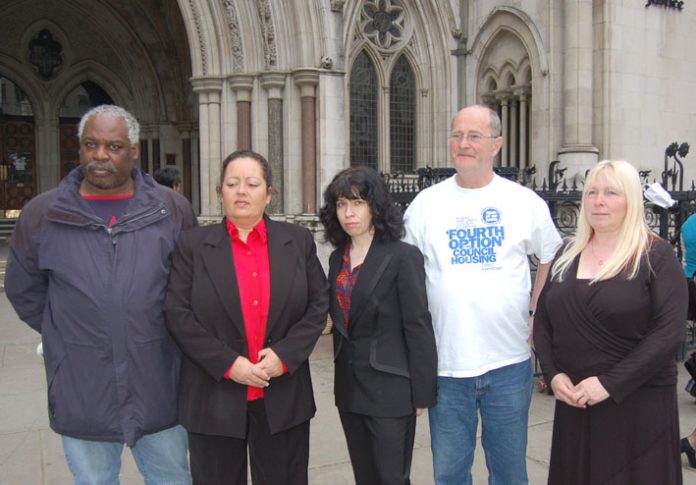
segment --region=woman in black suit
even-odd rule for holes
[[[391,202],[385,182],[373,169],[356,167],[342,171],[334,179],[324,193],[325,204],[320,213],[327,240],[337,249],[330,256],[330,313],[334,323],[335,399],[345,434],[357,485],[408,484],[417,416],[436,403],[437,356],[434,335],[427,303],[423,257],[417,248],[399,240],[403,235],[403,222],[400,209]]]
[[[307,484],[309,421],[315,412],[308,358],[325,325],[328,306],[326,278],[316,255],[316,248],[311,232],[296,225],[271,221],[263,212],[271,198],[271,173],[267,160],[253,151],[237,151],[223,161],[219,191],[225,216],[220,224],[199,227],[182,235],[175,253],[165,305],[168,328],[184,352],[179,391],[179,417],[189,434],[191,468],[194,484],[247,484],[247,447],[248,445],[253,483],[267,485]]]

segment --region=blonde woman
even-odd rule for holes
[[[676,393],[677,372],[674,357],[683,337],[687,306],[687,290],[680,265],[670,245],[651,232],[644,219],[642,189],[638,172],[626,161],[602,161],[589,172],[585,185],[577,232],[553,263],[548,281],[540,296],[534,324],[534,342],[544,375],[554,391],[556,404],[548,484],[681,484],[681,474]]]

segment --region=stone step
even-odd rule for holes
[[[10,239],[15,227],[16,219],[0,219],[0,240],[8,241]]]

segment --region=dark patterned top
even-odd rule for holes
[[[344,324],[348,328],[349,315],[351,306],[351,298],[352,290],[356,283],[363,264],[356,266],[351,272],[350,252],[351,244],[349,241],[345,248],[342,259],[341,266],[336,279],[336,290],[338,302],[343,314]]]

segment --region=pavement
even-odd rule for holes
[[[34,351],[41,337],[17,318],[4,293],[0,290],[0,485],[61,485],[71,483],[71,476],[64,459],[60,438],[48,427],[45,375],[42,360]],[[318,413],[311,423],[310,460],[309,476],[311,485],[346,485],[354,483],[344,438],[333,398],[333,368],[330,336],[326,335],[321,337],[310,359]],[[545,484],[547,478],[554,403],[554,398],[544,393],[534,392],[529,417],[527,462],[530,485]],[[433,485],[430,443],[427,416],[418,418],[411,478],[413,485]],[[688,434],[696,425],[696,402],[683,390],[689,377],[680,363],[678,390],[681,436]],[[125,485],[144,484],[130,453],[126,451],[123,455],[121,483]],[[479,438],[473,469],[474,485],[487,484],[488,476]],[[682,456],[684,484],[696,485],[696,471],[686,467],[686,459]],[[0,247],[0,260],[7,254],[6,248]]]

